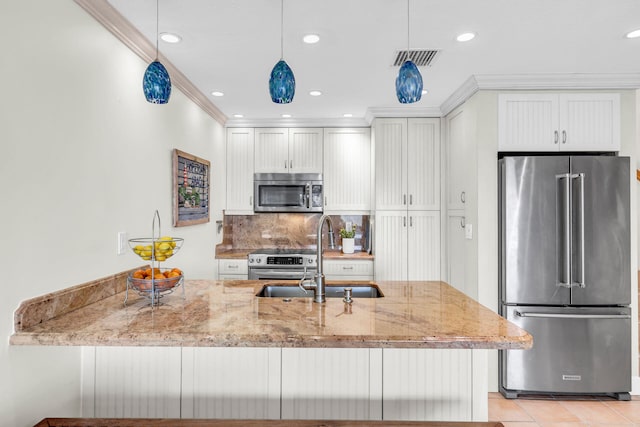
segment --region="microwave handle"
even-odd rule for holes
[[[306,186],[306,193],[307,209],[311,209],[312,193],[312,187],[311,183],[307,183]]]

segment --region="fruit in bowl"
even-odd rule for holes
[[[137,290],[142,291],[151,291],[153,286],[156,291],[163,291],[171,289],[178,285],[183,276],[182,271],[178,268],[169,269],[151,268],[144,269],[140,269],[130,273],[129,280],[132,287]]]
[[[169,236],[163,236],[156,239],[143,238],[137,239],[130,239],[129,243],[134,253],[138,255],[144,260],[155,260],[160,262],[166,260],[175,254],[181,247],[183,240],[182,238],[176,238]]]

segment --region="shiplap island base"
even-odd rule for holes
[[[265,281],[234,281],[186,280],[185,299],[178,293],[165,297],[161,306],[151,309],[141,297],[130,297],[127,306],[123,305],[127,271],[23,302],[15,313],[15,332],[10,339],[11,345],[83,346],[83,417],[145,418],[282,419],[487,421],[487,349],[529,349],[532,344],[532,336],[443,282],[375,282],[385,296],[381,298],[357,299],[349,307],[339,298],[329,298],[325,304],[312,303],[310,298],[256,298]]]

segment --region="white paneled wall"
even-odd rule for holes
[[[472,350],[428,349],[383,349],[383,418],[389,420],[472,421],[473,409]]]
[[[82,414],[86,416],[126,418],[180,418],[181,382],[181,349],[172,347],[161,348],[153,347],[96,347],[95,352],[95,373],[93,387],[94,402],[92,414]],[[91,389],[90,377],[83,384]],[[88,358],[93,349],[86,349]],[[84,405],[90,411],[92,404]],[[84,372],[89,376],[92,372]]]
[[[304,349],[284,348],[282,352],[282,419],[350,419],[357,420],[380,419],[380,398],[381,394],[380,371],[380,350],[372,349],[342,349],[338,348]]]
[[[280,419],[280,348],[235,348],[183,348],[183,385],[182,418]]]

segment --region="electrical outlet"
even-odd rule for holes
[[[472,240],[473,238],[473,228],[472,224],[468,223],[466,224],[465,225],[465,238],[469,240]]]
[[[117,255],[124,255],[126,252],[128,237],[128,236],[127,232],[118,232],[117,235]]]

